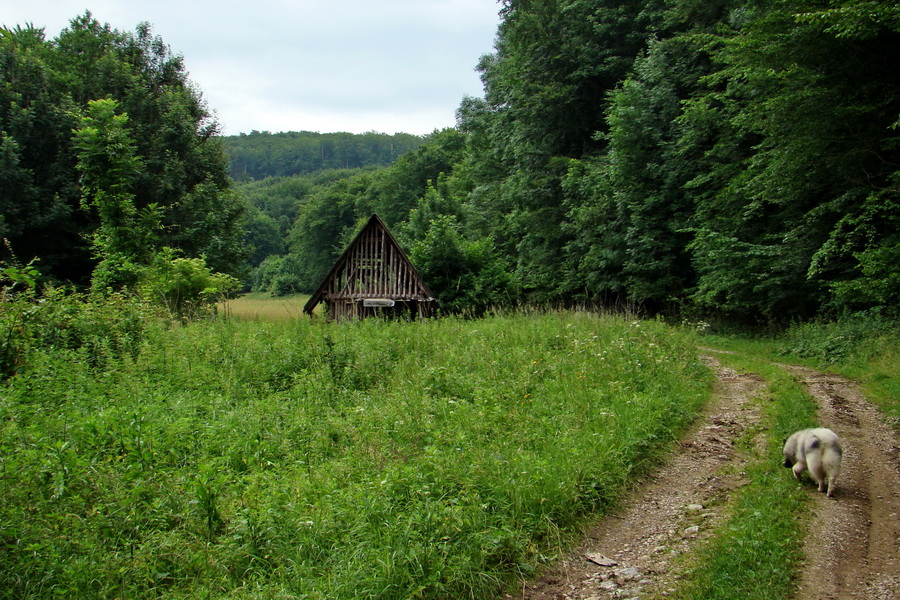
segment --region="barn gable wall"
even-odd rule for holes
[[[367,224],[350,244],[323,280],[303,310],[310,314],[316,305],[324,301],[328,308],[329,318],[342,320],[404,312],[416,316],[427,316],[432,314],[437,302],[433,295],[386,226],[377,215],[373,215]]]

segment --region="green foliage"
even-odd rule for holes
[[[297,291],[308,293],[315,289],[357,231],[356,225],[361,215],[357,208],[357,203],[371,184],[372,174],[363,172],[321,189],[309,199],[308,207],[297,219],[289,235],[288,242],[290,260],[282,262],[283,266],[296,269],[289,274],[296,278],[301,286]]]
[[[402,156],[392,165],[373,176],[371,185],[366,191],[366,200],[358,206],[359,217],[366,217],[372,213],[377,213],[390,228],[409,219],[410,213],[417,205],[418,199],[425,194],[430,184],[438,181],[442,175],[450,173],[454,165],[461,158],[465,137],[452,128],[433,133],[426,142],[416,150]]]
[[[739,5],[723,1],[511,0],[503,3],[495,50],[479,61],[485,98],[463,98],[456,127],[427,136],[255,132],[223,139],[187,76],[184,65],[144,23],[129,35],[82,14],[53,41],[29,26],[0,33],[0,230],[24,257],[41,256],[40,268],[53,278],[85,283],[94,272],[97,288],[133,282],[141,266],[161,247],[177,248],[187,257],[204,257],[211,271],[245,275],[245,285],[275,293],[312,291],[366,217],[377,212],[434,277],[449,308],[479,312],[498,301],[627,306],[653,314],[689,313],[751,326],[781,325],[795,320],[877,309],[886,315],[900,302],[897,268],[900,86],[894,74],[900,53],[897,7],[881,0],[843,0],[819,4],[786,0]],[[231,193],[223,148],[232,154],[235,176],[248,181]],[[117,103],[102,116],[89,114],[108,100]],[[126,248],[100,257],[99,245]],[[100,152],[103,143],[124,153]],[[93,208],[79,211],[83,197]]]
[[[39,274],[38,270],[34,265],[37,259],[33,259],[26,265],[21,265],[12,252],[11,246],[8,240],[4,238],[3,242],[12,259],[8,261],[6,260],[0,262],[0,284],[4,293],[9,294],[13,292],[32,290],[36,288],[36,284]]]
[[[225,148],[230,160],[230,171],[233,178],[240,181],[246,179],[261,180],[273,177],[287,177],[312,174],[320,171],[388,166],[404,154],[417,148],[428,138],[404,133],[390,134],[372,132],[357,134],[345,133],[291,132],[275,133],[254,131],[249,134],[224,137]]]
[[[463,239],[458,221],[449,215],[440,215],[429,223],[425,236],[411,247],[409,256],[420,274],[439,299],[442,310],[452,313],[463,312],[479,315],[490,309],[509,305],[515,296],[515,283],[495,249],[491,240],[486,238],[474,241]]]
[[[309,175],[285,177],[274,177],[237,184],[235,192],[247,202],[248,208],[244,221],[245,239],[250,252],[246,261],[247,287],[259,291],[270,291],[272,278],[269,274],[273,272],[269,265],[263,265],[265,261],[281,263],[282,259],[287,259],[286,271],[282,280],[290,284],[281,288],[292,287],[296,289],[310,286],[301,284],[301,277],[291,263],[296,262],[285,256],[288,249],[288,237],[300,214],[306,211],[311,200],[324,193],[326,189],[340,181],[364,173],[359,169],[320,171]]]
[[[705,307],[717,306],[736,315],[756,314],[768,319],[806,318],[827,305],[839,309],[876,307],[882,298],[848,294],[829,297],[829,288],[848,293],[863,274],[859,258],[864,248],[879,247],[896,236],[897,196],[895,182],[896,135],[890,127],[896,121],[900,87],[887,73],[888,63],[896,60],[900,39],[885,20],[878,35],[852,40],[823,29],[818,19],[798,14],[806,7],[792,3],[776,3],[745,14],[708,41],[717,69],[707,77],[683,115],[686,148],[704,151],[704,172],[690,184],[698,191],[697,222],[699,233],[692,246],[700,283],[696,299]],[[864,2],[846,2],[841,5],[861,7]]]
[[[516,275],[528,297],[538,301],[555,300],[583,292],[584,282],[578,270],[579,256],[566,251],[572,240],[571,220],[562,185],[571,158],[581,159],[601,150],[604,145],[597,132],[606,130],[604,119],[608,93],[626,76],[660,12],[656,3],[570,0],[550,0],[538,2],[505,2],[494,54],[482,58],[479,66],[485,86],[485,102],[465,101],[460,111],[460,126],[473,137],[470,175],[475,193],[468,198],[469,212],[481,221],[478,237],[491,236],[497,247],[515,266]]]
[[[451,319],[421,323],[362,322],[339,327],[307,320],[276,324],[215,320],[174,327],[145,327],[137,355],[90,366],[81,348],[48,348],[30,368],[5,381],[0,399],[0,515],[5,551],[0,554],[0,597],[51,598],[64,590],[68,598],[242,596],[334,598],[495,597],[512,578],[549,559],[586,512],[608,507],[691,420],[708,393],[709,373],[696,358],[691,337],[657,323],[631,323],[572,312],[466,321]]]
[[[855,279],[833,282],[831,286],[834,294],[834,302],[837,306],[857,310],[869,307],[884,307],[885,311],[896,315],[900,302],[900,271],[897,267],[900,262],[900,243],[885,241],[881,245],[867,248],[853,255],[858,263],[861,275]]]
[[[900,31],[900,14],[895,3],[882,0],[844,0],[830,3],[827,8],[815,7],[803,7],[804,11],[797,15],[797,21],[813,24],[824,29],[824,31],[839,38],[865,39],[877,36],[885,30]]]
[[[84,363],[89,368],[106,368],[123,360],[136,358],[141,350],[147,318],[153,313],[136,298],[117,294],[102,297],[68,293],[64,290],[46,287],[39,293],[35,289],[14,293],[11,287],[4,286],[0,292],[0,378],[7,378],[41,367],[50,355],[61,354]]]
[[[135,145],[127,128],[127,115],[115,113],[119,105],[113,99],[90,101],[72,140],[78,155],[77,169],[81,172],[82,209],[96,208],[100,222],[92,237],[93,255],[99,262],[92,276],[92,287],[96,290],[116,289],[135,284],[140,263],[146,262],[153,249],[160,218],[155,205],[149,207],[141,220],[134,205],[134,196],[131,191],[141,163],[135,155]]]
[[[785,333],[780,341],[780,353],[814,360],[819,364],[847,363],[852,360],[862,360],[874,358],[883,345],[878,343],[879,337],[888,340],[897,338],[898,332],[897,322],[886,318],[875,312],[844,315],[836,321],[800,323],[792,325]]]
[[[111,98],[89,102],[79,128],[75,131],[74,144],[79,153],[78,169],[81,173],[82,203],[84,207],[97,207],[101,214],[102,227],[121,227],[119,221],[133,216],[134,208],[131,204],[134,195],[129,191],[133,186],[133,179],[140,167],[140,161],[135,155],[136,146],[127,128],[128,116],[123,114],[116,114],[119,104]],[[113,237],[112,232],[105,237]]]
[[[280,287],[287,293],[312,292],[365,221],[375,211],[390,226],[404,223],[419,205],[420,199],[445,171],[450,171],[462,152],[464,137],[457,131],[447,130],[432,135],[427,143],[401,157],[390,167],[377,171],[346,171],[333,181],[310,188],[288,238],[288,255],[282,259],[271,259],[256,272],[254,287],[255,291],[272,291],[275,278],[282,277],[286,285]],[[323,174],[317,177],[321,182]]]
[[[245,214],[245,229],[247,245],[250,252],[247,261],[248,266],[258,267],[267,257],[284,254],[286,233],[274,218],[251,205]]]
[[[186,258],[177,256],[176,251],[165,247],[153,260],[148,267],[140,270],[137,288],[143,297],[161,305],[174,317],[185,319],[199,316],[211,310],[218,301],[235,295],[239,287],[239,281],[230,275],[211,272],[203,258]]]
[[[176,55],[143,23],[132,34],[116,31],[86,13],[76,18],[53,40],[45,40],[43,30],[31,26],[0,30],[0,192],[0,229],[23,257],[41,257],[41,270],[52,279],[87,284],[94,269],[98,243],[110,245],[111,261],[117,265],[132,261],[139,247],[149,254],[163,245],[180,248],[190,257],[205,254],[214,270],[234,273],[242,264],[241,200],[228,193],[227,163],[220,139],[214,135],[217,127],[197,90],[189,83],[182,58]],[[120,267],[103,268],[114,281]],[[148,232],[159,240],[142,246]],[[125,229],[133,223],[134,236],[125,235]],[[80,211],[83,202],[92,206],[92,211]],[[164,228],[153,228],[155,218]],[[131,245],[124,253],[115,248]]]
[[[292,255],[284,256],[269,256],[254,270],[252,278],[252,290],[267,292],[274,296],[294,295],[301,290],[309,287],[309,283],[302,280],[298,273],[304,272],[303,265],[297,264],[297,259]]]
[[[21,265],[12,252],[8,240],[4,239],[4,244],[11,255],[11,259],[0,262],[0,336],[0,377],[7,377],[15,373],[26,360],[28,340],[31,335],[26,322],[32,312],[32,302],[34,298],[38,273],[33,260],[27,265]]]

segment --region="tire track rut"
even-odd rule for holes
[[[900,453],[894,433],[878,411],[863,396],[857,384],[841,377],[823,374],[806,368],[783,365],[819,402],[819,422],[833,429],[843,439],[844,455],[835,498],[829,499],[817,494],[804,549],[807,558],[796,600],[900,600]]]

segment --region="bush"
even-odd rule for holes
[[[233,296],[240,287],[239,281],[230,275],[211,272],[203,258],[184,258],[176,257],[174,249],[166,248],[157,255],[150,267],[143,270],[138,287],[142,296],[165,307],[172,316],[181,319],[198,316],[212,310],[219,300]]]
[[[133,361],[139,355],[150,314],[149,308],[136,297],[118,293],[105,297],[76,293],[57,288],[47,287],[40,294],[34,293],[11,295],[4,293],[0,298],[0,378],[6,378],[28,370],[39,361],[41,355],[59,352],[75,352],[88,367],[104,367],[109,363],[129,356]]]
[[[285,256],[268,256],[253,272],[252,291],[269,293],[273,296],[286,296],[309,291],[298,271],[296,257],[289,255]]]
[[[897,322],[882,316],[880,312],[874,310],[861,313],[848,314],[832,322],[814,322],[795,324],[784,335],[778,351],[782,355],[792,355],[827,363],[843,362],[851,358],[865,358],[864,354],[872,352],[876,346],[871,343],[879,337],[897,335],[900,330]]]
[[[471,241],[464,238],[456,218],[448,215],[442,215],[430,222],[424,239],[411,247],[410,256],[419,273],[439,299],[442,309],[450,313],[464,312],[474,315],[482,315],[494,306],[507,305],[517,292],[515,279],[498,254],[491,240],[486,238]]]
[[[299,278],[288,274],[279,274],[272,283],[270,291],[272,295],[278,297],[292,295],[299,293],[301,282]]]

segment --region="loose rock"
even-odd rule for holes
[[[596,553],[589,553],[585,555],[588,560],[600,566],[609,567],[613,567],[618,565],[618,562],[613,559],[609,558],[602,554]]]
[[[616,577],[623,581],[633,581],[638,579],[641,577],[641,573],[636,568],[631,567],[627,568],[624,568],[616,571]]]
[[[607,580],[598,585],[599,589],[606,591],[613,591],[619,588],[617,583],[611,580]]]

